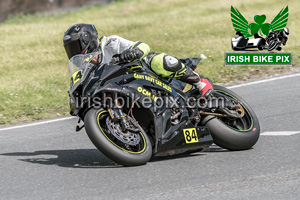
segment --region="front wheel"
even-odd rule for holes
[[[260,133],[260,127],[258,119],[256,115],[250,106],[238,95],[232,91],[222,86],[214,85],[215,92],[220,93],[225,96],[233,99],[238,102],[241,107],[241,112],[243,112],[243,117],[235,119],[232,119],[224,117],[207,116],[202,120],[201,124],[207,126],[209,129],[213,138],[215,144],[224,148],[231,150],[245,150],[251,148],[257,141],[259,137]]]
[[[90,139],[97,148],[105,155],[112,160],[116,162],[125,166],[134,166],[146,164],[150,159],[152,155],[152,149],[150,141],[147,135],[139,125],[133,121],[133,119],[126,115],[128,123],[132,123],[132,125],[137,127],[140,131],[136,133],[132,133],[128,131],[124,133],[117,122],[113,122],[107,110],[100,109],[96,109],[92,108],[86,114],[84,119],[85,127],[87,133]]]
[[[277,48],[278,46],[278,42],[273,40],[271,40],[268,45],[268,51],[271,51]]]

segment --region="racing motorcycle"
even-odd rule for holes
[[[272,51],[274,49],[281,51],[282,49],[281,45],[285,45],[288,39],[289,31],[289,29],[288,28],[284,28],[284,30],[273,31],[269,33],[267,37],[266,38],[266,44],[268,51]]]
[[[200,98],[198,89],[192,86],[189,90],[183,89],[187,85],[178,80],[162,78],[151,71],[143,61],[125,62],[115,58],[114,63],[104,64],[91,64],[96,55],[93,53],[84,55],[77,55],[69,60],[69,70],[71,81],[68,91],[70,103],[70,114],[79,117],[79,122],[83,121],[84,125],[76,128],[77,132],[84,127],[88,136],[94,145],[106,156],[117,163],[127,166],[145,165],[153,156],[162,156],[201,151],[205,150],[213,143],[230,150],[245,150],[250,148],[257,142],[260,132],[260,125],[257,117],[247,102],[234,92],[222,86],[214,85],[214,91],[209,100]],[[181,59],[184,64],[194,70],[201,59],[196,57]]]

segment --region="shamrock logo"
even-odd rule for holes
[[[259,32],[260,30],[264,35],[268,35],[269,32],[272,26],[268,23],[264,23],[266,19],[266,16],[264,15],[257,15],[254,17],[254,21],[257,23],[251,23],[249,26],[249,27],[251,31],[251,35],[255,35],[254,34]],[[262,36],[261,32],[260,35]]]

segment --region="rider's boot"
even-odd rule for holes
[[[203,98],[207,98],[212,94],[213,90],[213,85],[211,80],[203,76],[198,74],[188,67],[186,67],[186,71],[184,75],[180,77],[180,80],[187,83],[191,84],[197,87],[199,90],[202,99]]]
[[[282,49],[281,45],[280,47],[279,45],[276,49],[276,50],[281,51]]]

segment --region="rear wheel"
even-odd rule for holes
[[[112,121],[110,116],[107,110],[99,109],[101,110],[92,108],[87,113],[84,118],[85,126],[86,131],[90,139],[97,148],[105,155],[112,160],[116,162],[125,166],[133,166],[146,164],[152,155],[152,149],[150,141],[147,135],[139,125],[133,119],[128,116],[126,116],[129,124],[138,128],[140,131],[136,133],[128,132],[123,132],[118,123]]]
[[[224,148],[231,150],[243,150],[251,148],[257,141],[259,137],[260,133],[260,127],[258,119],[256,115],[249,105],[238,95],[232,91],[222,86],[214,85],[215,91],[224,95],[237,101],[240,107],[237,112],[243,116],[242,118],[232,119],[225,117],[207,116],[202,120],[201,124],[207,126],[211,133],[214,140],[214,143]]]

